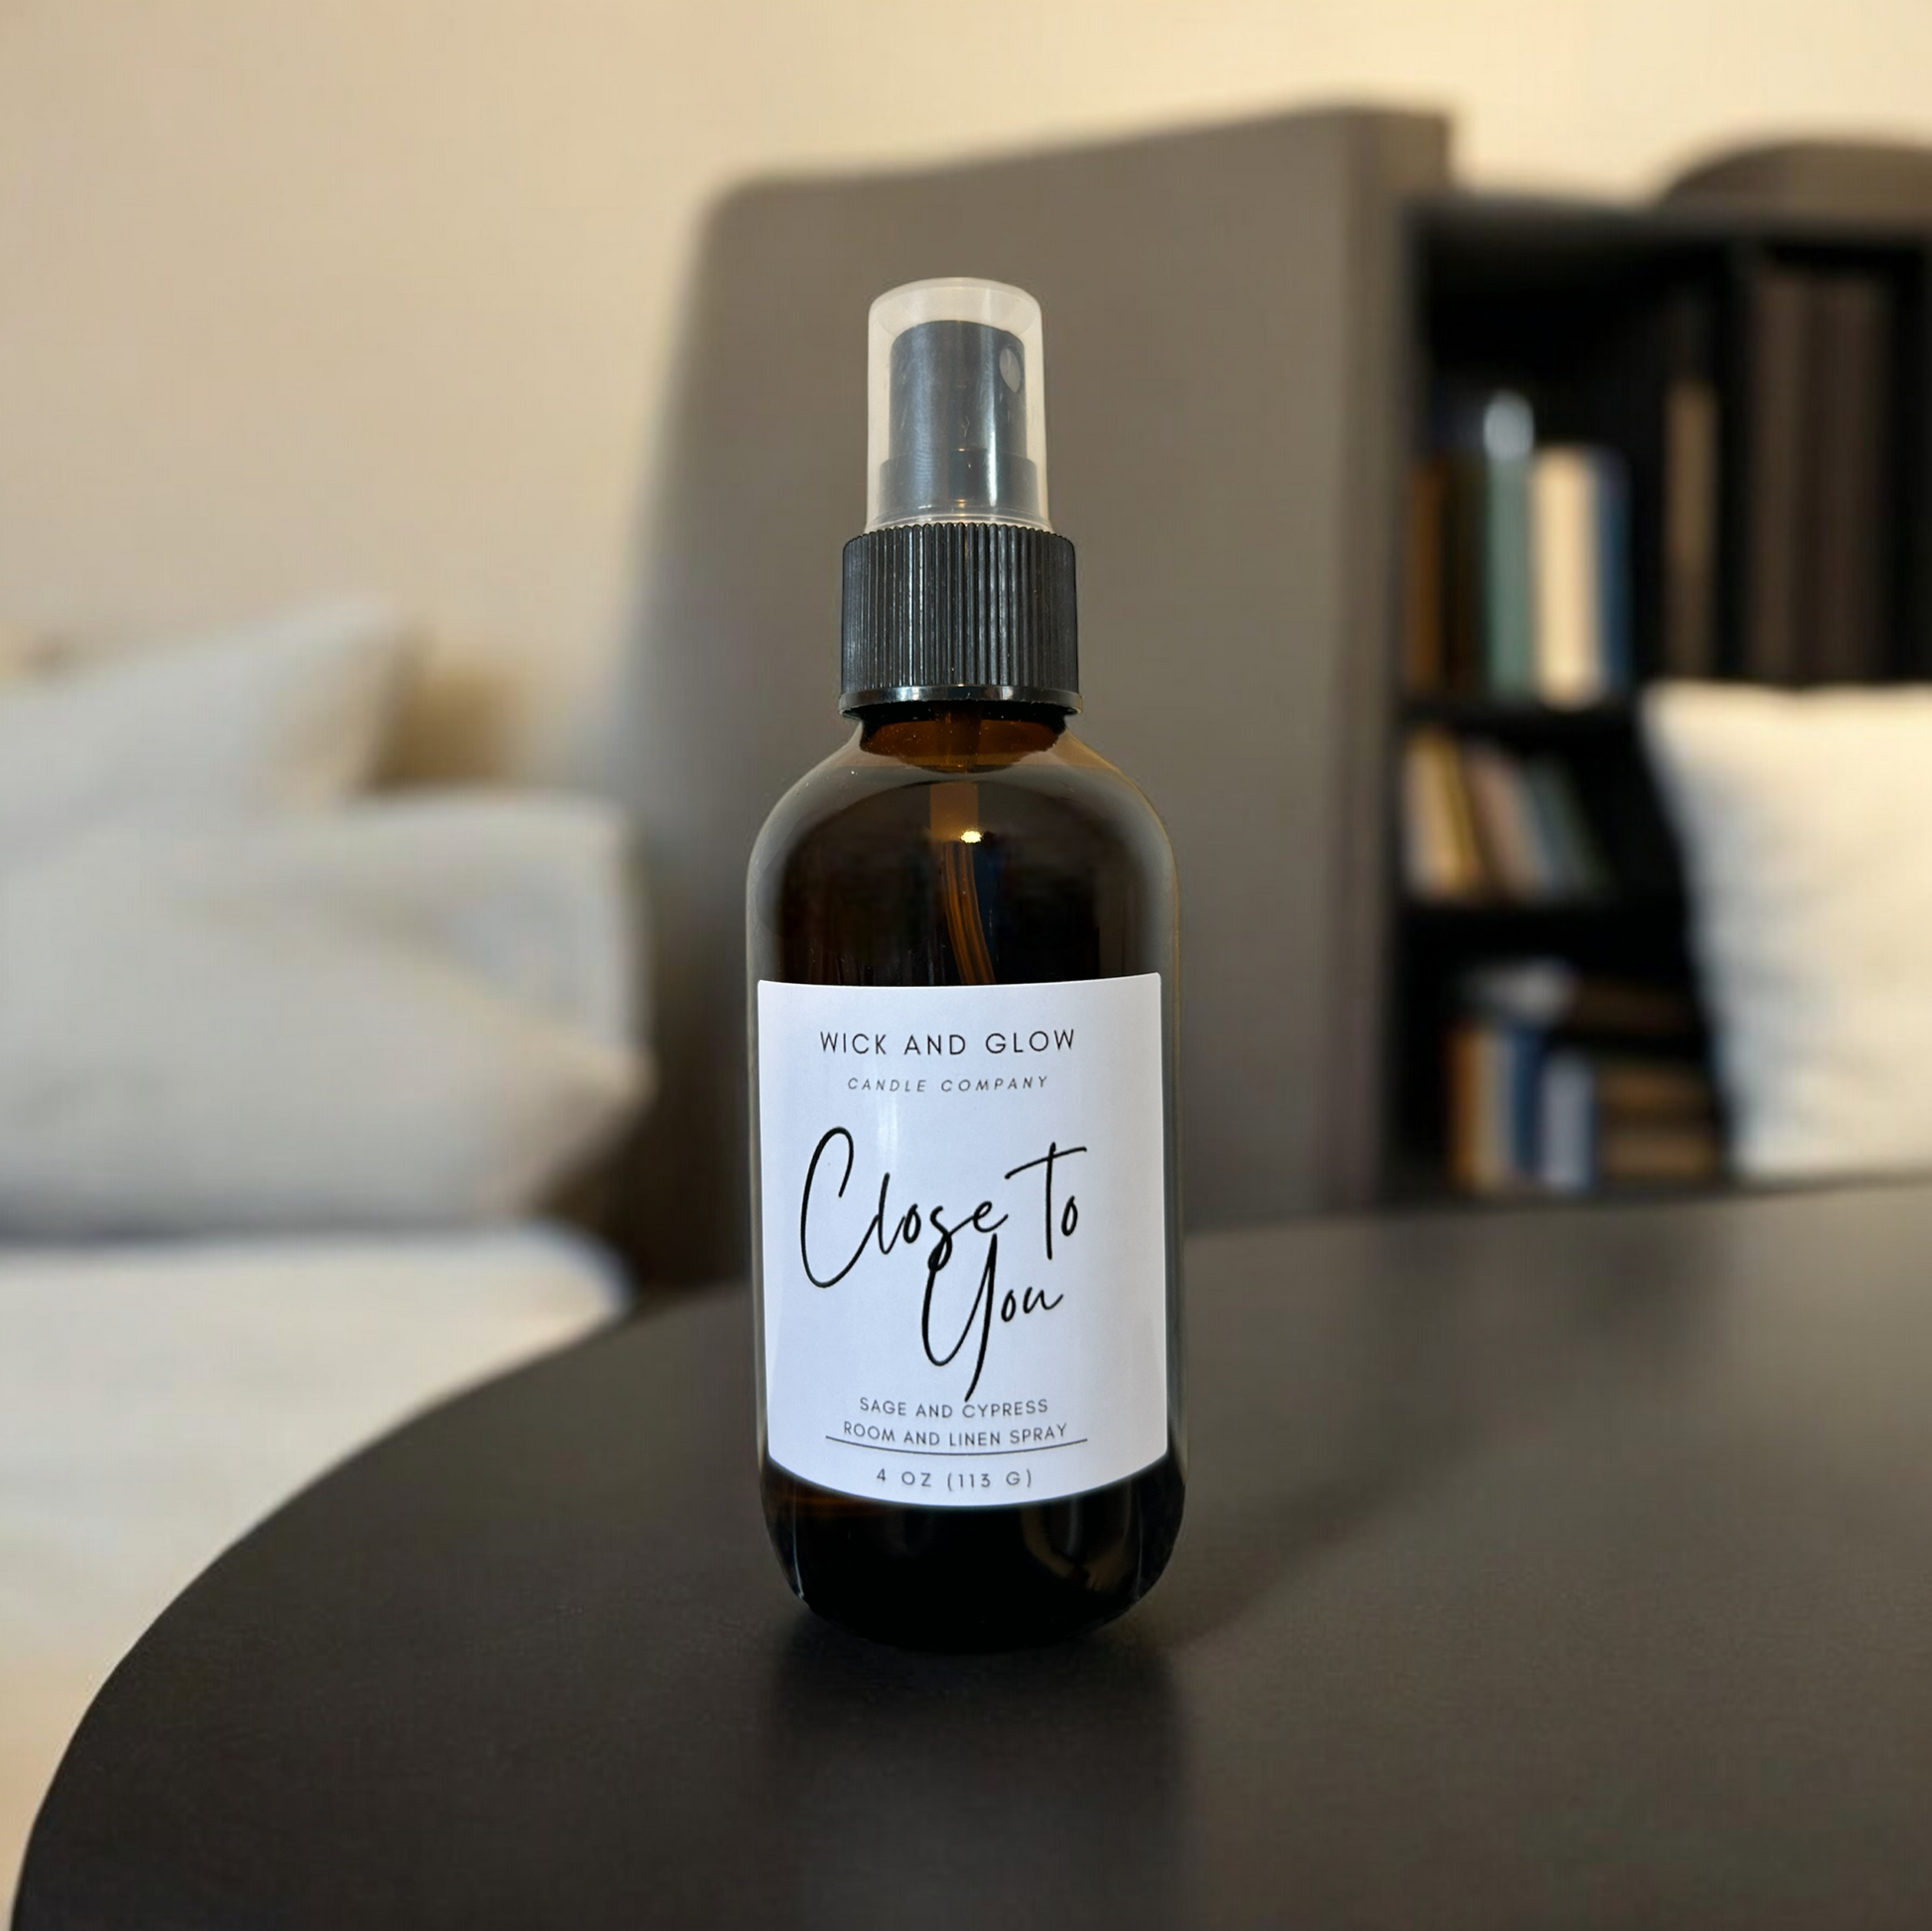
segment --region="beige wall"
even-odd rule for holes
[[[1466,0],[1378,7],[1359,0],[982,0],[967,10],[890,0],[0,0],[0,619],[91,629],[178,622],[345,585],[388,587],[435,618],[451,662],[525,692],[519,761],[552,763],[636,591],[657,402],[670,362],[687,252],[706,200],[747,173],[946,154],[1351,94],[1446,104],[1459,116],[1462,161],[1473,177],[1630,191],[1708,144],[1748,132],[1826,128],[1932,133],[1932,5],[1916,0],[1699,5],[1696,0]]]

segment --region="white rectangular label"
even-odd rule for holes
[[[1158,1460],[1168,1449],[1166,1180],[1160,976],[1000,986],[869,988],[759,982],[758,997],[763,1342],[768,1452],[785,1469],[822,1488],[897,1503],[978,1508],[1069,1496],[1119,1481]]]

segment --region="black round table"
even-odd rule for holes
[[[1918,1926],[1932,1920],[1932,1193],[1896,1189],[1625,1208],[1330,1223],[1199,1241],[1189,1249],[1193,1484],[1174,1568],[1143,1608],[1093,1639],[1033,1653],[965,1659],[902,1654],[843,1636],[793,1605],[766,1550],[754,1492],[748,1305],[739,1291],[702,1297],[495,1383],[399,1432],[289,1504],[182,1595],[109,1683],[72,1743],[34,1834],[17,1910],[18,1930],[763,1925],[854,1931],[1018,1926]]]

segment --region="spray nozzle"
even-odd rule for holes
[[[1050,527],[1047,516],[1041,322],[1038,304],[1023,290],[985,280],[949,279],[909,284],[890,291],[872,304],[870,322],[869,529],[907,522],[996,521]]]

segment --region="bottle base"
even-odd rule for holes
[[[893,1618],[881,1619],[852,1611],[850,1605],[825,1606],[799,1594],[800,1605],[820,1619],[864,1640],[906,1651],[933,1654],[997,1654],[1045,1647],[1085,1636],[1126,1614],[1140,1598],[1064,1626],[1046,1627],[1031,1624],[1021,1627],[976,1630],[935,1629],[922,1625],[909,1629]]]
[[[763,1483],[766,1518],[776,1554],[795,1594],[813,1613],[867,1639],[908,1649],[960,1653],[1034,1648],[1088,1633],[1130,1610],[1161,1578],[1178,1531],[1185,1485],[1178,1456],[1172,1448],[1162,1459],[1122,1483],[1051,1502],[982,1510],[925,1509],[885,1505],[813,1487],[766,1459]]]

